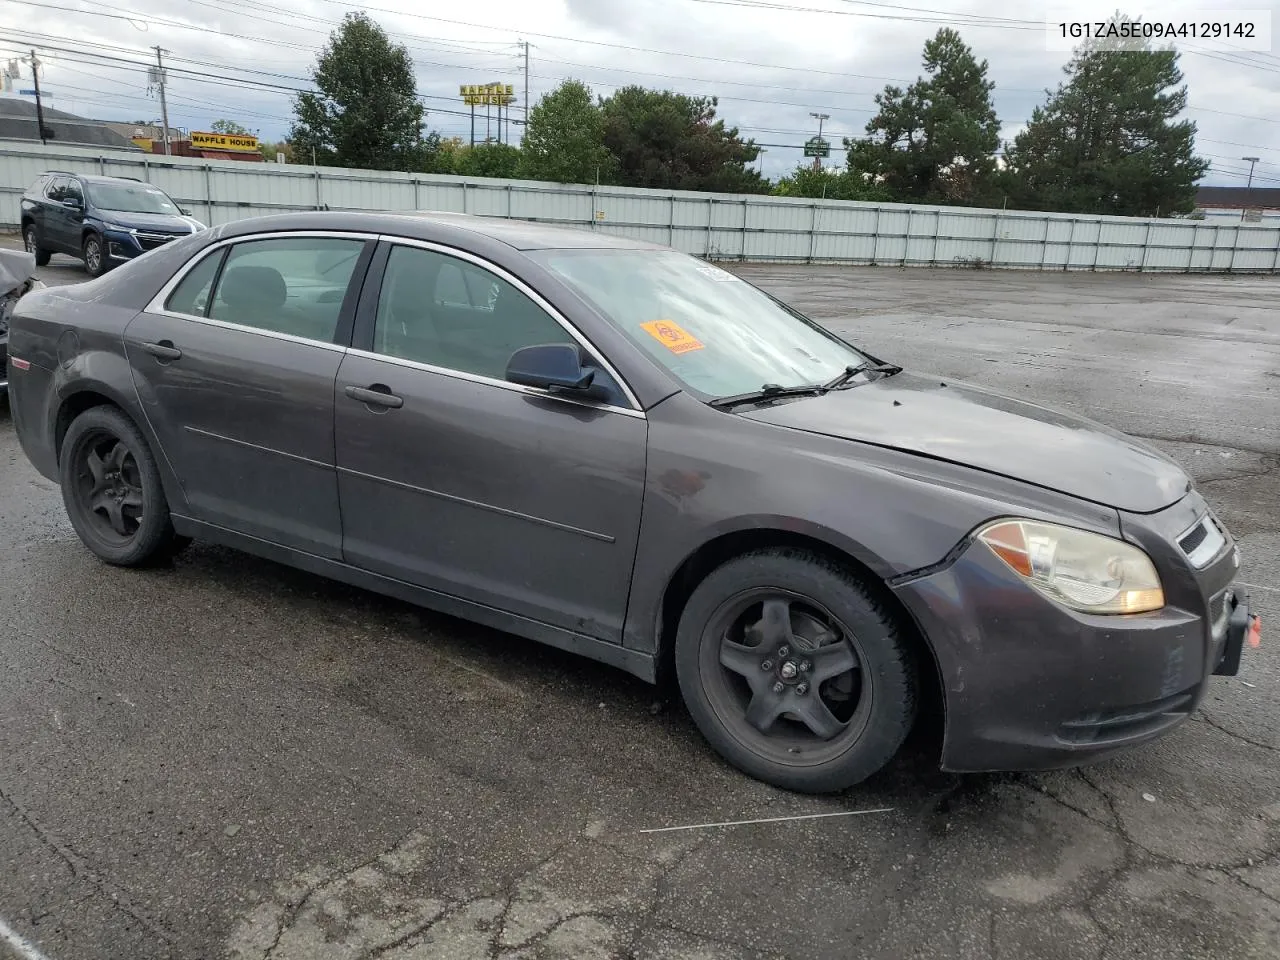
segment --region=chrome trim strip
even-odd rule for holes
[[[246,326],[230,322],[167,311],[148,311],[149,315],[167,317],[256,335],[281,341],[290,342],[345,354],[348,348],[330,341],[322,341],[255,327]]]
[[[615,537],[489,504],[402,482],[338,466],[338,473],[392,486],[397,488],[518,519],[524,520],[610,544],[615,543]]]
[[[384,234],[380,234],[379,239],[387,243],[424,249],[467,261],[497,276],[518,289],[546,312],[577,342],[592,353],[624,392],[633,410],[643,414],[642,408],[630,386],[608,360],[602,351],[597,348],[556,308],[521,279],[503,268],[471,252],[433,242]]]
[[[572,397],[485,376],[432,365],[408,359],[352,348],[345,350],[349,356],[376,361],[475,383],[491,386],[540,398],[558,401],[578,406],[640,419],[648,419],[644,411],[609,404],[580,400]]]
[[[328,470],[334,470],[334,465],[252,443],[247,441],[219,434],[189,425],[184,425],[184,429],[189,432],[204,437],[229,443],[258,451],[283,457],[298,462]]]

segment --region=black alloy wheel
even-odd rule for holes
[[[914,646],[879,595],[853,571],[807,551],[781,548],[752,552],[728,561],[702,579],[685,605],[676,635],[675,666],[683,698],[700,730],[716,750],[738,768],[766,782],[802,792],[831,792],[857,784],[885,766],[905,740],[915,718],[918,689]]]
[[[137,566],[170,557],[190,541],[174,531],[156,461],[143,435],[128,417],[115,407],[104,405],[85,410],[72,422],[62,442],[59,467],[64,506],[79,537],[91,551],[106,562],[122,566]]]

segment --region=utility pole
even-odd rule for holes
[[[818,120],[818,131],[817,138],[821,142],[823,124],[826,119],[829,119],[829,115],[823,113],[811,112],[810,115]],[[821,169],[821,158],[818,156],[814,156],[814,171]]]
[[[1256,157],[1241,157],[1242,160],[1250,162],[1250,167],[1246,190],[1246,211],[1242,212],[1242,221],[1248,208],[1252,208],[1252,181],[1254,173],[1254,167],[1260,158]]]
[[[40,62],[33,47],[31,51],[31,61],[34,85],[37,117],[38,131],[42,144],[47,144],[43,114],[41,93],[39,79],[39,72]]]
[[[156,44],[157,69],[156,73],[162,114],[164,151],[165,155],[171,155],[170,131],[167,110],[167,105],[165,85],[165,75],[162,60],[162,48]]]
[[[528,41],[522,41],[524,49],[524,95],[523,102],[524,124],[526,132],[529,119],[529,75],[530,45]]]

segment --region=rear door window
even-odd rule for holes
[[[296,237],[246,241],[230,247],[208,314],[213,319],[324,342],[333,342],[342,306],[366,240],[328,237]]]

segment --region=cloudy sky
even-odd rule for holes
[[[1069,53],[1049,49],[1044,22],[1062,6],[1002,0],[553,0],[122,0],[119,6],[84,0],[4,0],[0,22],[0,53],[6,60],[34,46],[46,64],[41,79],[55,107],[99,119],[151,120],[160,113],[141,66],[158,44],[168,53],[170,123],[205,131],[216,118],[230,118],[270,139],[286,134],[292,110],[289,89],[306,86],[316,54],[346,10],[364,10],[411,52],[431,125],[446,135],[469,136],[469,119],[457,96],[458,84],[510,81],[522,95],[524,79],[522,40],[530,42],[529,88],[531,101],[571,76],[603,94],[630,83],[719,96],[720,115],[766,148],[762,169],[773,178],[794,167],[801,157],[798,145],[816,130],[811,113],[830,114],[824,129],[836,145],[843,135],[861,134],[874,109],[872,96],[888,82],[904,84],[919,76],[922,43],[943,25],[956,27],[980,58],[987,58],[1005,138],[1011,138],[1058,80]],[[1187,40],[1180,48],[1199,151],[1214,163],[1206,183],[1243,184],[1249,164],[1240,157],[1259,156],[1255,184],[1280,187],[1280,54],[1271,52],[1269,23],[1260,22],[1265,51]],[[1167,2],[1118,4],[1130,15],[1159,10],[1160,21],[1204,20],[1206,11],[1261,11],[1280,23],[1278,0]],[[1076,20],[1106,18],[1118,0],[1077,0],[1067,8]]]

